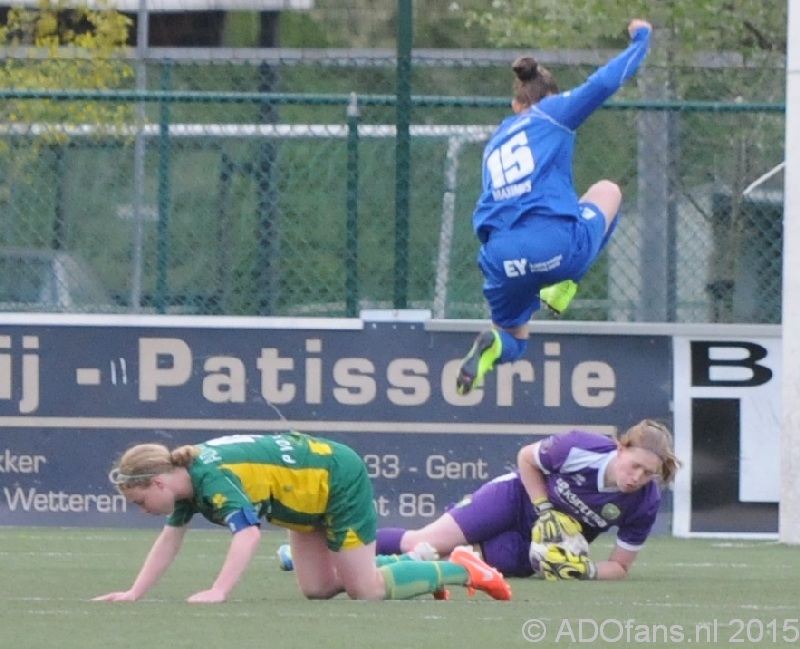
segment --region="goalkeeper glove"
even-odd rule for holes
[[[582,529],[580,523],[570,516],[554,509],[552,503],[545,497],[533,500],[533,507],[537,514],[537,519],[532,528],[532,541],[535,543],[550,544],[562,542],[567,537],[581,533]]]
[[[570,580],[592,580],[597,578],[597,566],[588,556],[576,554],[559,546],[554,545],[549,547],[540,562],[540,569],[547,581]]]

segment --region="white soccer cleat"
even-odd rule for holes
[[[422,541],[424,542],[417,543],[414,548],[409,554],[415,561],[435,561],[439,559],[439,553],[430,543]]]

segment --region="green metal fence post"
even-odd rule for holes
[[[165,313],[168,300],[168,288],[167,277],[169,265],[169,246],[168,242],[169,228],[170,194],[170,136],[169,132],[170,114],[169,101],[162,101],[160,107],[159,141],[158,188],[157,258],[157,270],[155,304],[157,313]],[[171,83],[171,64],[167,61],[162,69],[161,87],[162,91],[169,91]]]
[[[413,36],[413,15],[412,0],[398,0],[398,23],[396,101],[396,187],[395,216],[395,275],[394,308],[403,310],[408,304],[408,256],[409,234],[410,155],[410,126],[412,106],[411,97],[411,56]]]
[[[346,317],[356,317],[358,313],[358,222],[359,136],[358,132],[359,118],[359,111],[356,93],[352,93],[350,102],[347,109],[347,175],[346,208],[346,313]]]
[[[226,151],[222,151],[220,158],[220,167],[218,179],[218,208],[217,235],[219,242],[219,247],[217,259],[217,281],[214,295],[216,306],[220,313],[224,313],[229,309],[231,299],[233,254],[231,228],[232,230],[231,200],[233,177],[237,170],[234,162]]]
[[[66,247],[67,227],[65,208],[66,203],[65,196],[65,184],[66,158],[67,152],[63,146],[58,145],[54,145],[52,149],[54,156],[55,205],[55,215],[53,227],[53,234],[51,246],[52,250],[59,250]]]
[[[279,301],[279,284],[280,266],[279,261],[280,241],[282,234],[279,224],[280,213],[278,183],[277,145],[269,138],[264,137],[260,142],[255,169],[258,201],[257,247],[257,266],[255,274],[257,278],[258,315],[274,315]],[[261,93],[273,93],[279,85],[277,69],[267,61],[262,61],[259,65],[259,89]],[[277,107],[269,101],[262,101],[258,107],[260,124],[276,124],[279,120]]]

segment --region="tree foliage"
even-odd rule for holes
[[[628,38],[624,27],[631,18],[640,17],[650,20],[656,28],[668,29],[677,51],[688,54],[698,51],[734,51],[746,56],[760,52],[785,52],[787,7],[786,1],[739,0],[602,0],[493,0],[490,10],[466,10],[468,20],[485,27],[491,41],[497,46],[548,48],[578,48],[617,45]]]
[[[308,12],[287,12],[282,17],[281,45],[285,47],[391,48],[396,47],[399,4],[398,0],[315,0],[314,8]],[[467,26],[464,12],[487,5],[485,0],[461,0],[457,3],[425,0],[412,1],[414,29],[414,46],[418,48],[478,48],[486,46],[485,32],[477,23]]]
[[[0,86],[8,89],[29,90],[84,90],[99,91],[119,88],[134,73],[131,64],[119,55],[125,53],[131,20],[116,10],[106,7],[91,9],[87,6],[68,8],[64,0],[53,2],[41,0],[37,9],[13,7],[8,11],[6,22],[0,25],[0,43],[6,47],[8,53],[0,65]],[[130,119],[130,107],[103,102],[79,101],[61,101],[35,98],[4,101],[2,122],[27,125],[38,123],[63,124],[121,124]],[[55,129],[42,135],[47,144],[58,142],[63,136]]]
[[[758,101],[778,100],[784,96],[780,58],[787,48],[787,0],[569,0],[493,0],[490,9],[465,12],[468,20],[485,28],[491,41],[499,46],[522,46],[537,49],[577,49],[624,46],[628,41],[626,26],[632,17],[646,18],[654,25],[656,45],[650,53],[649,64],[641,77],[649,77],[649,88],[665,94],[648,99],[687,98],[740,101],[748,96]],[[743,242],[752,239],[742,193],[747,184],[778,161],[783,124],[766,114],[744,112],[706,128],[694,141],[684,141],[681,151],[693,164],[673,158],[673,150],[661,151],[669,161],[663,171],[670,180],[669,200],[676,201],[680,195],[691,197],[704,178],[712,178],[715,190],[729,194],[731,201],[725,211],[703,214],[713,226],[714,249],[709,260],[708,288],[714,302],[714,321],[732,321],[737,268],[743,255]],[[713,71],[696,68],[706,53],[736,55],[732,62]],[[677,142],[681,131],[675,115],[662,124],[671,131],[672,142]],[[657,158],[643,161],[647,165],[658,164]],[[685,128],[689,118],[683,115],[680,123]]]

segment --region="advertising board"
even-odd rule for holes
[[[490,374],[483,388],[463,397],[454,390],[459,361],[480,326],[456,328],[441,323],[308,319],[32,315],[7,318],[0,328],[0,525],[119,526],[162,525],[127,505],[108,482],[107,474],[115,459],[131,444],[156,441],[172,447],[234,433],[271,433],[290,428],[348,443],[363,457],[373,481],[380,524],[413,527],[425,524],[485,481],[508,470],[520,446],[534,439],[579,428],[611,435],[646,417],[672,422],[672,353],[670,337],[644,330],[585,332],[565,326],[544,325],[535,329],[525,358]]]

